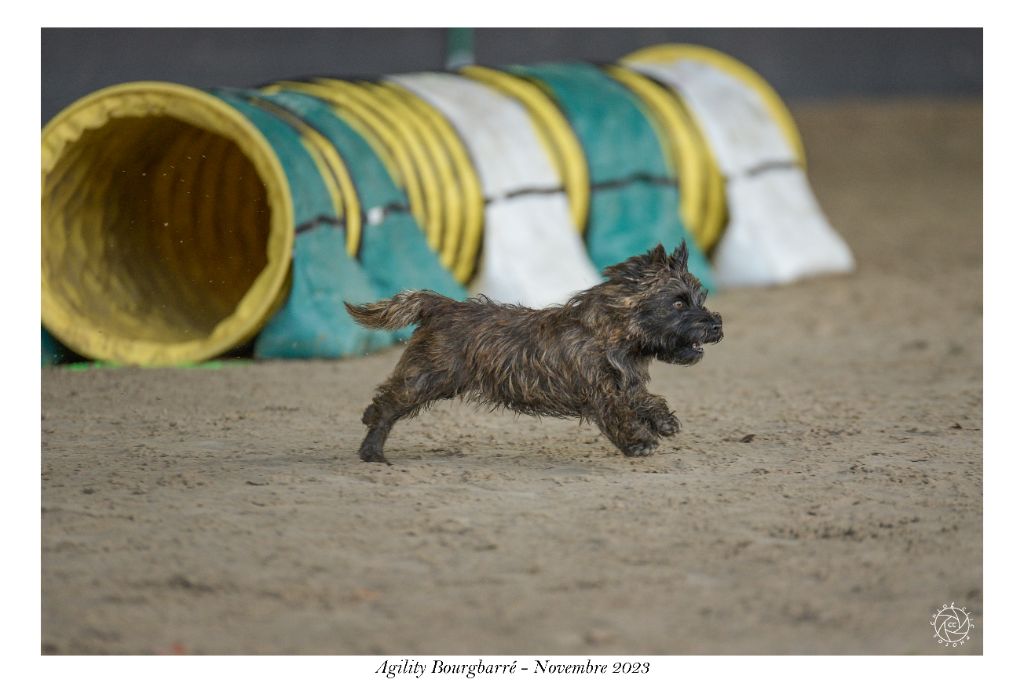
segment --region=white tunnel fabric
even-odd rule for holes
[[[485,85],[454,74],[422,73],[389,77],[395,82],[427,101],[442,113],[458,131],[471,155],[487,199],[483,245],[478,276],[470,288],[498,301],[536,307],[564,303],[572,294],[600,282],[600,277],[588,257],[582,240],[574,226],[569,204],[554,164],[545,151],[524,108],[517,102]]]
[[[663,81],[676,90],[691,108],[713,151],[726,185],[729,219],[713,260],[717,282],[722,286],[757,286],[782,284],[812,275],[852,271],[855,265],[851,250],[826,220],[794,151],[759,94],[745,83],[715,66],[695,59],[682,59],[667,63],[630,62],[631,67]]]

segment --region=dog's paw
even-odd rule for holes
[[[371,449],[360,449],[359,454],[360,459],[365,462],[375,462],[390,465],[392,464],[384,457],[383,452]]]
[[[657,448],[657,441],[639,441],[628,445],[623,449],[625,454],[630,457],[641,457],[651,455]]]
[[[672,436],[678,433],[680,429],[680,424],[677,418],[673,415],[669,414],[655,419],[653,423],[655,430],[662,436]]]

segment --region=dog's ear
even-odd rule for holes
[[[667,254],[663,246],[660,243],[647,253],[647,257],[652,265],[660,265],[667,264],[668,260]]]
[[[688,257],[688,248],[685,240],[684,239],[671,255],[671,264],[673,268],[683,271],[687,271]]]

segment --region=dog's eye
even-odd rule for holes
[[[674,301],[673,306],[675,309],[680,311],[684,309],[685,307],[685,303],[680,299],[678,299]]]

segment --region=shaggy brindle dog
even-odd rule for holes
[[[650,359],[691,366],[703,358],[703,345],[723,339],[721,316],[704,308],[706,291],[688,269],[685,242],[669,256],[661,245],[603,270],[608,280],[574,296],[567,304],[538,310],[515,305],[499,304],[482,297],[459,302],[429,291],[405,291],[390,299],[362,306],[346,304],[348,311],[360,324],[372,328],[396,329],[412,324],[418,325],[390,378],[381,385],[361,419],[370,428],[358,452],[362,460],[387,463],[382,448],[395,421],[413,415],[433,402],[458,396],[530,415],[579,418],[592,421],[628,457],[652,454],[660,437],[676,434],[680,424],[663,398],[647,392]]]

